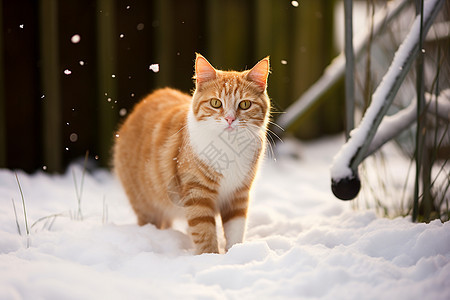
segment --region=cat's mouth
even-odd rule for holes
[[[224,130],[229,131],[233,131],[238,129],[239,127],[239,122],[237,121],[235,121],[230,124],[224,124]]]
[[[221,123],[221,127],[224,128],[225,131],[231,131],[236,130],[237,126],[237,122],[234,120],[231,122]]]

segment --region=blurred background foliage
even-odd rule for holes
[[[334,1],[326,0],[284,1],[276,0],[254,0],[250,1],[232,0],[131,0],[127,1],[93,0],[0,0],[0,167],[24,169],[29,172],[39,169],[60,172],[73,160],[84,156],[86,151],[104,167],[109,164],[112,141],[118,125],[137,101],[156,88],[170,86],[189,93],[194,87],[192,79],[195,51],[204,54],[216,68],[240,70],[251,67],[259,60],[270,54],[272,73],[269,79],[269,93],[275,109],[274,119],[319,78],[324,69],[337,54],[334,44]],[[325,101],[305,118],[293,132],[297,137],[308,139],[343,131],[343,89],[340,83],[327,97],[334,101]],[[159,64],[159,73],[148,69],[151,64]]]

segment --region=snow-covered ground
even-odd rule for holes
[[[409,217],[389,219],[378,217],[373,211],[352,209],[352,203],[338,201],[331,193],[329,167],[335,154],[343,142],[342,137],[333,137],[300,145],[288,140],[278,151],[277,160],[266,160],[254,189],[250,210],[248,231],[245,243],[236,245],[226,254],[192,255],[192,245],[184,230],[184,224],[180,221],[176,229],[158,230],[152,225],[140,227],[135,224],[135,217],[117,180],[108,172],[100,169],[85,176],[82,192],[81,205],[82,221],[78,214],[78,203],[74,184],[80,189],[82,168],[74,164],[63,176],[52,176],[41,172],[31,175],[17,172],[24,195],[29,226],[41,218],[31,229],[29,239],[18,234],[12,202],[14,198],[19,224],[24,236],[25,228],[20,193],[13,171],[0,170],[0,299],[294,299],[450,299],[450,222],[433,221],[429,224],[413,224]],[[395,157],[395,172],[407,171],[410,162]]]

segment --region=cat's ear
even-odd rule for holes
[[[197,85],[201,84],[208,81],[212,80],[216,78],[216,71],[212,65],[201,55],[197,53],[196,55],[195,70],[195,77]]]
[[[269,57],[266,57],[260,61],[251,69],[247,75],[247,79],[256,83],[259,88],[263,91],[266,89],[267,83],[267,79],[269,72],[270,65],[269,64]]]

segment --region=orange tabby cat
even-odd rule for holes
[[[203,56],[197,54],[195,66],[196,88],[192,96],[168,88],[155,91],[139,102],[119,130],[114,149],[114,167],[138,219],[139,226],[150,222],[160,228],[170,227],[174,218],[183,217],[187,219],[189,233],[196,247],[196,253],[218,253],[219,249],[216,233],[216,215],[221,215],[226,241],[226,250],[236,243],[242,243],[244,236],[250,189],[265,147],[266,131],[270,107],[270,103],[266,90],[266,86],[269,69],[269,58],[259,61],[251,70],[240,72],[215,70]]]

